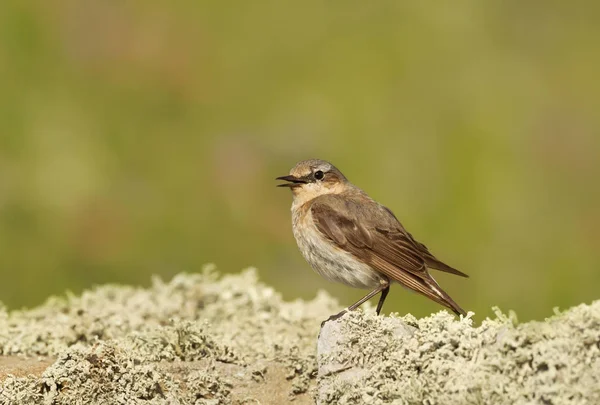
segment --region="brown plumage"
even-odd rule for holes
[[[289,187],[292,191],[294,199],[292,207],[293,230],[301,252],[314,269],[326,278],[355,287],[373,289],[370,293],[347,309],[352,310],[381,291],[381,296],[376,310],[378,315],[388,293],[390,282],[396,282],[427,297],[459,314],[466,314],[437,283],[429,273],[427,268],[431,268],[465,277],[469,276],[437,260],[424,244],[418,242],[406,230],[390,210],[372,199],[363,191],[349,182],[341,172],[328,162],[320,160],[309,160],[298,163],[291,171],[290,175],[277,178],[289,182],[279,186]],[[345,311],[330,318],[340,317]]]
[[[433,300],[459,314],[466,314],[441,288],[428,272],[428,267],[466,277],[467,275],[437,260],[429,251],[426,246],[414,240],[395,217],[390,210],[378,204],[363,204],[364,196],[347,193],[322,195],[311,202],[311,214],[319,231],[340,248],[349,251],[359,260],[393,280]]]

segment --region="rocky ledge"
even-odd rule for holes
[[[313,404],[595,404],[600,403],[600,301],[570,309],[541,322],[517,323],[515,317],[500,313],[475,327],[470,316],[459,320],[443,311],[426,318],[374,316],[370,308],[345,315],[340,320],[326,323],[321,331],[319,322],[340,309],[339,304],[322,291],[311,301],[284,302],[278,292],[259,282],[252,268],[237,275],[220,276],[209,266],[200,274],[180,274],[167,283],[155,277],[148,288],[104,285],[81,294],[49,299],[44,305],[31,310],[10,312],[0,306],[0,404],[165,404]]]

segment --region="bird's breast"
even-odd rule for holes
[[[322,276],[329,280],[341,283],[357,288],[369,289],[378,287],[383,277],[368,265],[358,260],[350,253],[336,245],[319,231],[313,219],[309,207],[305,205],[293,211],[293,233],[301,253],[314,270]]]

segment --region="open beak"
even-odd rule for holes
[[[291,188],[299,186],[303,184],[307,183],[307,181],[301,178],[297,178],[293,176],[290,175],[286,176],[282,176],[275,179],[278,180],[286,181],[289,183],[280,184],[276,186],[278,187],[287,187]]]

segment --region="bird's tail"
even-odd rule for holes
[[[437,296],[435,300],[442,305],[450,309],[457,315],[461,315],[466,316],[466,312],[444,291],[441,288],[433,278],[434,277],[430,277],[430,280],[424,280],[430,289],[435,292]]]

